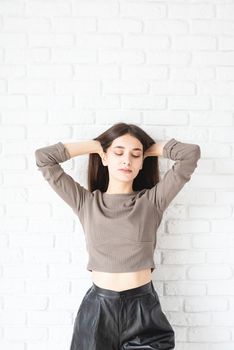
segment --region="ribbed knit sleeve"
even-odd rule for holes
[[[163,212],[178,193],[183,187],[190,179],[194,171],[197,166],[198,161],[201,156],[200,146],[196,144],[184,143],[172,138],[164,145],[163,150],[163,157],[168,158],[175,161],[171,168],[166,172],[161,180],[153,187],[148,191],[149,200],[154,203],[159,211]]]
[[[67,160],[71,158],[68,151],[62,142],[58,142],[58,143],[37,149],[35,152],[36,166],[37,164],[38,169],[42,174],[44,178],[49,184],[52,188],[73,210],[78,215],[83,205],[86,197],[90,192],[73,179],[71,176],[66,173],[59,163],[65,162]]]

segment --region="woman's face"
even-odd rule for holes
[[[108,166],[109,176],[113,176],[113,177],[126,182],[132,181],[137,176],[139,171],[143,165],[143,146],[141,142],[135,137],[129,134],[125,134],[115,139],[104,154],[103,160],[102,161],[104,166]],[[131,172],[124,172],[119,169],[126,169],[126,168],[131,170]]]

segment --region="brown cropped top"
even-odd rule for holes
[[[108,272],[130,272],[150,268],[152,273],[155,268],[154,259],[154,252],[156,245],[156,233],[162,219],[163,213],[173,199],[190,179],[200,157],[200,147],[196,144],[184,143],[172,138],[163,146],[163,156],[175,161],[171,168],[166,172],[161,180],[150,189],[143,189],[132,193],[112,194],[102,193],[99,189],[91,192],[81,185],[65,172],[60,164],[71,158],[63,143],[59,142],[52,145],[37,149],[35,152],[36,164],[45,179],[56,193],[70,206],[81,222],[84,231],[87,250],[89,258],[86,270],[94,270]]]

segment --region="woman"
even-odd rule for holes
[[[162,310],[159,298],[152,282],[151,275],[155,268],[153,256],[156,245],[156,233],[165,210],[176,195],[190,179],[200,157],[200,146],[195,144],[183,143],[173,138],[167,141],[157,143],[143,130],[135,124],[117,123],[93,140],[65,144],[61,142],[35,150],[36,163],[44,177],[59,196],[71,207],[83,226],[89,258],[86,270],[92,271],[92,285],[87,291],[81,303],[75,320],[70,350],[117,350],[150,349],[165,350],[174,349],[175,343],[174,330]],[[73,157],[89,153],[88,176],[88,191],[66,173],[59,164]],[[176,161],[168,171],[161,180],[159,175],[158,156],[162,156]]]

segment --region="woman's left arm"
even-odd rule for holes
[[[168,158],[176,161],[169,170],[165,174],[161,180],[154,186],[150,189],[147,190],[149,200],[155,204],[157,209],[161,212],[165,210],[173,199],[177,194],[190,179],[194,171],[197,166],[198,161],[201,156],[200,146],[196,144],[188,143],[183,143],[173,138],[163,144],[159,145],[158,148],[156,146],[151,148],[151,155],[163,155],[166,158]],[[158,154],[153,154],[152,150],[157,153]]]

